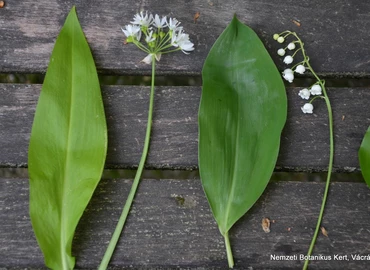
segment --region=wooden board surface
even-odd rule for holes
[[[197,117],[201,87],[158,87],[156,91],[153,130],[147,168],[158,169],[162,168],[177,169],[197,169],[197,138],[198,134]],[[104,86],[102,90],[108,124],[109,145],[106,168],[131,168],[137,166],[140,158],[145,132],[147,115],[149,87],[123,86]],[[306,115],[302,113],[300,108],[305,102],[297,95],[299,88],[291,88],[287,90],[289,102],[288,121],[283,132],[281,143],[281,149],[277,164],[277,169],[305,171],[316,170],[326,170],[328,162],[329,146],[329,135],[325,103],[319,99],[314,102],[315,113],[311,115]],[[0,84],[0,152],[0,166],[5,167],[26,166],[29,137],[35,108],[41,85]],[[337,171],[355,171],[359,166],[357,155],[362,139],[370,123],[370,108],[367,103],[370,98],[370,90],[365,88],[335,88],[328,91],[333,104],[335,133],[335,159],[334,164]]]
[[[158,74],[200,74],[204,60],[214,42],[236,13],[241,21],[253,28],[263,41],[281,69],[283,65],[275,53],[280,46],[272,39],[272,34],[289,29],[298,32],[306,44],[308,53],[315,70],[327,74],[366,76],[370,74],[370,60],[368,52],[370,20],[370,1],[347,1],[343,0],[333,1],[307,0],[297,1],[266,1],[254,0],[250,1],[236,0],[231,1],[209,0],[166,1],[165,4],[160,0],[148,1],[121,0],[101,1],[41,0],[37,1],[23,0],[7,0],[4,7],[0,11],[0,72],[45,72],[55,40],[72,5],[76,5],[80,21],[97,63],[98,70],[103,73],[146,74],[150,73],[150,66],[139,63],[146,55],[133,45],[123,45],[124,37],[120,28],[131,21],[135,13],[144,10],[177,18],[194,43],[196,50],[188,56],[180,52],[164,56],[158,66]],[[200,15],[195,24],[194,16],[198,11]],[[299,22],[300,26],[293,22]]]
[[[191,180],[143,180],[141,184],[125,229],[113,258],[111,266],[140,267],[169,267],[194,268],[198,267],[226,269],[227,263],[223,240],[214,221],[198,179]],[[270,183],[264,194],[250,212],[245,216],[231,229],[230,234],[237,269],[298,269],[303,265],[299,260],[285,261],[272,261],[270,255],[305,255],[315,226],[324,187],[324,183],[278,182]],[[332,183],[323,224],[328,233],[328,237],[319,234],[314,255],[333,256],[331,261],[313,261],[311,269],[365,269],[370,261],[353,261],[350,255],[360,254],[365,255],[370,254],[369,206],[370,202],[370,191],[363,183]],[[28,181],[24,179],[0,179],[0,267],[15,268],[37,268],[43,266],[43,258],[33,234],[28,213]],[[131,184],[129,179],[102,180],[78,227],[73,246],[73,253],[77,260],[77,268],[87,268],[96,269],[112,233]],[[273,221],[270,234],[262,231],[261,220],[266,217]],[[334,261],[334,254],[348,255],[349,261]]]

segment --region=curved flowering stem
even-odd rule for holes
[[[150,53],[150,50],[139,42],[137,41],[133,41],[134,44],[141,50],[147,53]]]
[[[317,96],[313,98],[308,102],[311,103],[316,99],[318,98],[327,99],[325,97],[321,96]]]
[[[328,112],[329,126],[330,148],[329,161],[327,178],[321,206],[319,215],[316,226],[307,255],[307,259],[305,261],[303,268],[304,270],[307,269],[309,263],[309,259],[313,251],[314,247],[320,228],[323,216],[328,194],[329,190],[333,164],[334,154],[334,141],[333,122],[332,109],[331,104],[326,91],[325,85],[325,81],[321,80],[312,68],[312,67],[307,59],[306,64],[308,68],[317,80],[322,89],[324,97]],[[300,41],[302,47],[302,53],[305,59],[307,58],[306,54],[303,48],[303,45],[301,41],[298,36],[294,32],[294,36]]]
[[[154,92],[155,70],[155,60],[153,54],[152,65],[152,74],[151,83],[150,98],[148,115],[148,119],[146,133],[143,150],[140,162],[129,194],[113,235],[111,240],[105,253],[102,261],[98,269],[101,270],[105,270],[107,267],[112,256],[124,226],[135,195],[139,184],[144,167],[148,152],[149,148],[152,120],[154,100]]]
[[[292,57],[294,57],[301,49],[302,51],[302,47],[300,48],[293,53]]]
[[[283,39],[292,34],[297,40],[293,43],[299,43],[300,47],[292,56],[293,58],[297,52],[301,51],[304,59],[302,62],[296,65],[291,68],[293,69],[301,64],[305,64],[307,68],[313,75],[317,81],[311,88],[311,94],[316,95],[317,93],[312,90],[315,85],[319,85],[322,91],[322,95],[314,97],[310,102],[305,104],[302,108],[303,113],[312,113],[313,107],[311,103],[317,98],[320,97],[324,99],[327,107],[328,113],[329,126],[330,136],[330,148],[328,170],[327,178],[321,206],[316,226],[307,255],[303,268],[305,270],[307,269],[309,262],[310,257],[313,251],[314,247],[320,228],[324,212],[329,190],[332,171],[333,166],[334,152],[334,143],[333,120],[332,109],[329,98],[326,91],[325,85],[325,81],[320,79],[319,77],[313,69],[311,65],[304,49],[304,44],[295,32],[285,31],[281,33],[284,34]],[[278,38],[282,37],[280,33],[277,38],[274,34],[274,39],[281,43]],[[288,77],[283,77],[291,82],[293,81],[292,76]],[[305,110],[305,106],[310,105],[308,108],[310,110]],[[292,71],[290,69],[287,71]]]
[[[158,51],[160,51],[166,43],[170,41],[171,39],[170,35],[169,33],[171,32],[167,32],[166,34],[161,40],[157,46],[158,47]]]
[[[163,50],[172,46],[176,48],[173,51],[181,50],[185,53],[194,50],[194,44],[189,40],[189,36],[182,31],[182,27],[177,27],[180,23],[175,19],[170,18],[169,24],[165,16],[161,18],[156,14],[154,18],[152,14],[141,12],[134,16],[134,20],[131,25],[126,25],[122,30],[126,37],[126,42],[135,44],[140,49],[149,54],[141,61],[147,64],[151,64],[152,68],[152,72],[150,96],[148,115],[148,119],[142,155],[138,167],[130,192],[128,196],[115,230],[98,270],[105,270],[109,263],[123,229],[137,190],[145,164],[149,149],[152,122],[154,99],[155,61],[159,61],[162,54],[172,52]],[[146,46],[140,41],[143,33],[145,37]],[[165,28],[168,27],[171,30],[166,33]],[[153,27],[157,29],[152,30]]]

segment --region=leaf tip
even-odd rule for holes
[[[235,12],[232,20],[232,22],[233,22],[236,23],[234,22],[239,22],[238,18],[236,13]]]
[[[70,11],[70,13],[72,13],[76,14],[76,7],[77,6],[73,5]]]

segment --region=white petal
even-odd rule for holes
[[[143,60],[140,61],[143,62],[147,64],[151,64],[152,60],[152,54],[148,54]]]
[[[156,60],[159,61],[160,61],[161,57],[161,53],[157,53],[155,56]]]

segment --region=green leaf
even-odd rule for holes
[[[75,261],[71,254],[73,236],[77,225],[101,177],[105,161],[107,146],[107,131],[104,111],[97,73],[92,55],[76,15],[75,6],[70,12],[55,44],[38,103],[33,124],[29,148],[30,204],[30,214],[33,227],[38,242],[44,255],[46,265],[53,269],[73,269]]]
[[[262,194],[267,185],[275,166],[279,148],[281,132],[286,121],[287,109],[287,100],[284,85],[280,74],[262,43],[253,30],[241,23],[235,16],[232,21],[214,44],[205,62],[202,73],[203,81],[203,87],[199,113],[199,164],[200,174],[204,190],[221,233],[228,243],[227,233],[234,223],[248,211]]]
[[[362,174],[364,179],[368,186],[369,188],[370,186],[370,127],[369,127],[364,137],[361,145],[359,151],[359,161]]]

